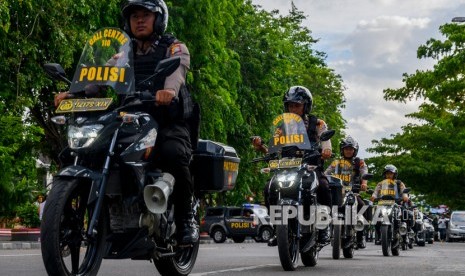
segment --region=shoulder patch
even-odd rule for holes
[[[182,48],[180,44],[181,43],[175,43],[170,46],[170,54],[171,56],[178,55],[182,54]]]

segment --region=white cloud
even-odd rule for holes
[[[400,132],[402,126],[413,121],[404,115],[418,110],[419,102],[400,103],[396,102],[388,102],[383,99],[383,90],[387,88],[399,88],[403,86],[402,73],[412,74],[417,70],[432,68],[434,60],[418,60],[416,50],[430,38],[441,38],[438,30],[439,26],[450,21],[454,16],[465,16],[465,0],[436,0],[432,1],[416,0],[296,0],[253,0],[253,4],[258,4],[267,10],[278,9],[281,14],[287,14],[291,7],[291,2],[308,17],[304,23],[312,32],[312,37],[320,39],[314,48],[328,54],[327,64],[341,75],[347,89],[345,93],[347,101],[343,114],[348,123],[346,132],[359,140],[361,157],[367,156],[365,149],[372,146],[370,140],[379,139]]]

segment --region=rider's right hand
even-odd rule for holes
[[[55,107],[57,107],[59,105],[61,101],[67,98],[68,98],[69,94],[68,92],[61,92],[63,93],[59,93],[55,95],[54,100]]]
[[[259,136],[256,136],[252,137],[252,144],[254,148],[258,150],[259,149],[261,148],[263,143],[261,137]]]

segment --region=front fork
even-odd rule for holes
[[[90,195],[89,200],[89,204],[92,197],[95,196],[96,200],[94,211],[87,230],[87,236],[92,237],[96,237],[94,236],[98,234],[96,229],[98,225],[99,221],[98,219],[100,215],[102,208],[106,189],[108,180],[111,157],[114,155],[114,150],[119,131],[119,128],[117,128],[113,135],[109,149],[106,156],[105,161],[104,167],[102,171],[102,176],[101,180],[100,185],[94,195]]]

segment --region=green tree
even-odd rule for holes
[[[0,177],[0,210],[2,215],[11,215],[14,211],[14,206],[33,200],[32,190],[40,190],[34,159],[41,153],[50,156],[57,162],[57,156],[64,145],[60,129],[50,122],[54,109],[52,105],[53,93],[66,87],[54,85],[44,74],[42,65],[47,62],[61,63],[68,72],[72,70],[82,47],[89,33],[103,25],[116,25],[118,18],[118,10],[119,0],[112,0],[101,2],[90,1],[50,0],[1,0],[0,5],[0,51],[2,55],[0,62],[0,162],[2,166],[2,173]]]
[[[418,70],[413,74],[403,74],[404,87],[397,89],[388,89],[384,90],[386,100],[394,100],[402,102],[415,98],[424,100],[418,111],[407,116],[419,121],[402,127],[402,132],[378,141],[374,141],[375,145],[370,151],[382,155],[369,159],[378,166],[378,171],[387,163],[392,163],[399,168],[401,178],[419,194],[423,194],[430,204],[446,204],[453,208],[465,208],[464,176],[465,172],[465,104],[465,83],[464,79],[465,71],[464,63],[465,59],[465,25],[445,24],[439,28],[444,40],[431,39],[419,47],[417,52],[418,58],[431,58],[437,61],[432,70]]]
[[[168,31],[174,34],[188,46],[191,54],[191,69],[188,76],[188,85],[195,99],[202,106],[201,138],[218,141],[234,146],[242,159],[238,185],[234,191],[220,195],[218,199],[231,204],[241,203],[246,195],[255,194],[260,195],[264,181],[256,172],[257,168],[248,163],[254,155],[251,149],[249,136],[257,134],[269,139],[268,131],[272,118],[282,110],[282,95],[289,86],[297,84],[305,85],[312,90],[315,100],[315,112],[326,121],[331,128],[342,131],[345,124],[339,111],[343,106],[342,80],[324,62],[325,54],[311,50],[314,43],[310,30],[301,26],[305,16],[292,5],[289,15],[282,16],[275,12],[267,12],[252,5],[251,1],[237,0],[166,0],[170,13]],[[122,0],[111,0],[100,2],[85,0],[74,1],[68,0],[5,0],[0,3],[0,49],[4,57],[0,62],[0,102],[4,104],[4,112],[16,118],[27,118],[28,125],[41,128],[44,133],[37,134],[41,139],[34,143],[37,151],[51,157],[55,165],[59,164],[58,154],[66,145],[62,129],[51,123],[50,118],[55,115],[52,103],[54,92],[67,89],[63,84],[53,82],[44,75],[42,65],[48,62],[60,63],[71,76],[86,39],[94,31],[105,26],[122,26],[119,9]]]

